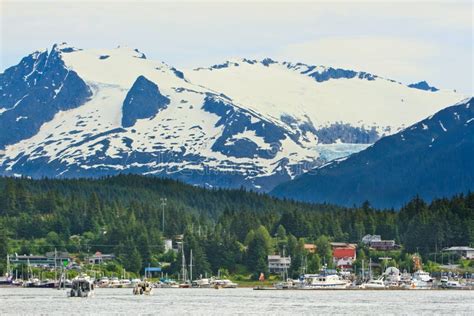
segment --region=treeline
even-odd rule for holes
[[[365,234],[377,234],[403,245],[406,252],[427,255],[444,247],[455,245],[472,245],[474,241],[474,194],[461,195],[448,199],[440,199],[428,204],[416,197],[400,210],[374,210],[368,202],[358,207],[346,208],[325,204],[309,204],[276,199],[266,195],[241,190],[205,189],[170,180],[133,175],[122,175],[96,180],[36,180],[12,178],[0,178],[0,260],[4,260],[7,252],[20,254],[43,253],[56,249],[83,254],[98,251],[116,254],[118,260],[128,271],[140,272],[143,267],[165,261],[173,263],[168,269],[170,273],[179,271],[182,259],[171,253],[164,253],[163,238],[183,234],[187,258],[192,248],[196,275],[216,273],[219,268],[232,272],[246,270],[251,272],[266,271],[266,254],[285,251],[293,257],[292,272],[297,273],[303,265],[317,268],[324,263],[330,263],[329,241],[359,242]],[[305,241],[318,243],[318,253],[309,257],[303,255]],[[164,232],[162,232],[162,198],[166,198]]]

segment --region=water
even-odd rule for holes
[[[363,291],[255,291],[246,288],[234,289],[154,289],[153,296],[134,296],[131,289],[97,289],[93,298],[67,298],[65,290],[10,288],[0,288],[0,315],[11,314],[49,314],[109,314],[136,315],[140,314],[157,315],[183,315],[187,314],[200,315],[254,315],[258,314],[277,315],[339,315],[343,314],[354,315],[474,315],[474,291],[441,290],[437,291]]]

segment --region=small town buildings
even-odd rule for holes
[[[333,247],[333,261],[334,263],[337,268],[350,269],[352,268],[353,263],[356,259],[356,248],[353,244],[349,244],[344,246],[339,246]]]
[[[391,250],[399,248],[398,244],[397,246],[394,240],[382,240],[381,236],[379,235],[366,235],[361,239],[362,243],[376,250]]]
[[[270,273],[281,273],[290,268],[291,262],[291,257],[283,257],[279,255],[268,255],[268,268]]]
[[[15,254],[9,258],[11,264],[22,264],[29,265],[33,267],[53,267],[62,263],[63,261],[68,263],[72,261],[67,252],[49,252],[44,255],[21,255]]]
[[[87,257],[87,262],[90,264],[100,264],[106,261],[114,260],[115,259],[115,255],[113,254],[103,254],[100,252],[96,252],[96,253],[88,258]]]
[[[464,258],[474,260],[474,248],[469,247],[465,246],[453,246],[455,247],[446,248],[441,251],[446,252],[448,252],[455,253]]]

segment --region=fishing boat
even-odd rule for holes
[[[211,282],[211,286],[215,288],[237,288],[238,286],[238,284],[231,281],[227,279],[212,279]]]
[[[84,274],[81,274],[72,280],[72,287],[69,293],[70,298],[71,297],[89,297],[93,295],[94,293],[94,284],[90,277]]]

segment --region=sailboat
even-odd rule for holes
[[[185,257],[184,250],[184,244],[182,247],[182,272],[181,270],[182,276],[182,283],[179,284],[179,288],[190,288],[191,286],[191,285],[187,280],[187,273]]]

